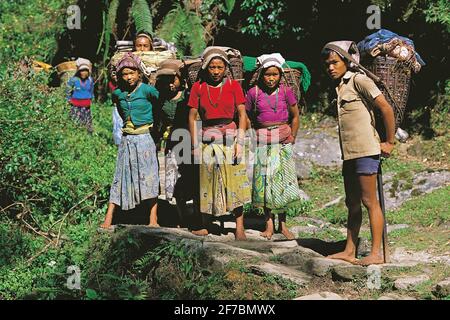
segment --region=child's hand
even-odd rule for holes
[[[241,144],[237,143],[235,143],[234,151],[233,155],[234,163],[238,164],[240,163],[242,158],[243,146]]]
[[[288,139],[287,142],[288,143],[292,144],[293,145],[295,144],[296,138],[296,137],[291,134]]]
[[[391,154],[393,149],[394,149],[394,143],[384,142],[380,144],[381,152],[381,156],[387,158],[389,158]]]
[[[194,163],[199,163],[200,158],[201,154],[201,150],[199,145],[192,147],[191,151],[192,153],[193,158],[194,156]]]

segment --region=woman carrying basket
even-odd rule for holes
[[[266,217],[266,230],[260,234],[270,240],[274,232],[274,225],[272,214],[279,213],[280,227],[281,232],[287,239],[294,239],[294,235],[286,228],[286,210],[298,208],[301,201],[301,197],[296,174],[292,146],[295,140],[299,125],[299,110],[297,106],[297,100],[294,93],[290,87],[280,83],[283,71],[284,58],[278,53],[262,55],[256,59],[259,66],[257,85],[249,90],[247,94],[246,109],[252,121],[252,125],[256,130],[257,143],[253,175],[252,202],[254,207],[263,209]]]
[[[195,82],[192,88],[188,104],[190,108],[189,119],[189,127],[191,135],[192,149],[195,159],[199,160],[199,204],[203,219],[203,226],[192,232],[197,235],[208,235],[208,218],[222,216],[232,211],[236,218],[236,229],[235,236],[236,240],[246,240],[245,236],[242,211],[243,205],[250,202],[250,188],[245,165],[241,162],[243,153],[245,129],[247,120],[245,109],[245,99],[242,88],[238,82],[225,77],[226,68],[230,66],[226,54],[223,50],[215,48],[207,48],[203,54],[202,73],[199,81]],[[198,113],[200,115],[202,126],[200,139],[196,120]],[[239,123],[237,124],[233,121],[236,111],[238,115]]]

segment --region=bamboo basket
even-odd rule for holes
[[[397,59],[386,55],[378,56],[366,63],[366,68],[379,77],[386,87],[380,85],[380,89],[387,100],[393,109],[395,117],[395,130],[399,129],[404,117],[410,90],[411,68]],[[375,114],[375,125],[382,141],[386,139],[383,119],[380,112],[376,111]]]
[[[184,61],[187,71],[186,77],[189,88],[197,81],[198,81],[202,64],[202,59],[193,59],[191,60],[186,60]],[[241,83],[244,80],[243,65],[242,59],[238,58],[230,58],[230,67],[226,71],[225,76],[231,79],[233,79]]]
[[[141,51],[137,51],[131,52],[136,55],[140,57],[142,61],[147,68],[149,67],[157,69],[162,62],[168,59],[176,59],[176,54],[172,51],[167,50],[165,51],[147,51],[145,52]],[[118,63],[127,52],[117,52],[111,59],[111,64],[116,67]]]
[[[58,74],[60,77],[63,73],[70,72],[76,72],[77,68],[76,63],[75,61],[66,61],[68,62],[64,62],[57,65],[56,68]]]
[[[302,74],[300,70],[295,69],[291,68],[283,68],[284,75],[280,78],[280,84],[284,84],[292,89],[295,95],[299,104],[302,97],[301,90],[301,78]],[[254,73],[249,82],[248,88],[252,88],[254,86],[258,83],[259,70],[254,72]]]
[[[52,66],[46,63],[40,61],[34,60],[32,62],[32,67],[35,72],[45,71],[46,72],[50,72],[52,68]]]

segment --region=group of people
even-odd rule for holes
[[[299,110],[296,96],[290,87],[282,83],[284,58],[278,53],[260,55],[257,59],[257,83],[245,93],[239,82],[226,76],[230,64],[226,52],[217,47],[208,47],[202,55],[202,63],[198,81],[189,89],[182,73],[183,62],[175,59],[166,60],[159,66],[155,87],[144,82],[140,58],[132,53],[126,53],[116,66],[117,85],[111,96],[123,123],[115,171],[111,188],[109,205],[102,228],[110,228],[116,209],[130,210],[145,202],[149,203],[149,227],[158,227],[157,199],[160,192],[159,167],[166,165],[166,195],[175,197],[181,220],[188,200],[192,199],[200,222],[190,227],[193,233],[202,236],[209,234],[213,218],[232,213],[236,220],[235,240],[245,240],[243,206],[248,203],[264,212],[266,224],[262,237],[270,239],[274,232],[274,215],[278,214],[281,233],[288,239],[296,238],[286,226],[286,211],[299,205],[301,197],[296,175],[293,148],[299,126]],[[383,217],[376,195],[376,176],[380,163],[380,156],[388,157],[394,148],[394,115],[392,109],[374,82],[357,68],[351,56],[355,46],[344,42],[331,42],[322,49],[322,59],[325,69],[336,85],[340,145],[342,150],[344,183],[348,210],[347,243],[345,250],[329,257],[366,265],[383,262],[381,251]],[[356,259],[356,246],[362,218],[361,203],[368,209],[372,234],[372,249],[370,255],[360,260]],[[250,130],[254,133],[256,145],[254,156],[252,182],[248,178],[245,160],[246,137]],[[374,123],[374,109],[379,109],[383,117],[387,140],[381,142]],[[177,147],[179,140],[174,134],[178,128],[189,131],[189,149],[183,148],[180,155]],[[164,133],[167,141],[165,152],[165,164],[158,163],[157,148]],[[141,37],[142,44],[151,49],[151,37]],[[172,162],[174,170],[167,170]]]

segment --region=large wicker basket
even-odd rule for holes
[[[293,90],[298,102],[300,103],[301,97],[302,99],[301,88],[301,78],[302,74],[300,70],[295,69],[291,68],[283,68],[284,74],[281,78],[280,83],[285,85],[289,87]],[[249,89],[257,84],[258,81],[259,71],[258,69],[253,75],[250,81],[249,82],[248,89]]]
[[[176,57],[175,53],[171,51],[165,50],[167,51],[156,51],[140,52],[136,51],[132,52],[134,54],[140,57],[142,61],[146,67],[152,67],[157,69],[162,62],[168,59],[175,59]],[[115,67],[118,63],[127,52],[116,52],[111,59],[111,64]]]
[[[198,59],[189,59],[183,60],[183,61],[185,65],[185,75],[188,86],[191,87],[198,80],[201,67],[202,63],[200,58],[196,58]]]
[[[409,94],[411,75],[411,69],[407,66],[395,58],[388,56],[376,56],[373,60],[366,64],[367,69],[369,70],[379,77],[380,77],[385,86],[380,88],[387,100],[393,108],[395,116],[395,121],[396,129],[401,125],[405,112]],[[379,132],[383,135],[382,140],[384,137],[384,124],[380,113],[376,111],[376,125]]]
[[[158,68],[162,62],[168,59],[174,59],[177,57],[173,51],[166,50],[164,51],[137,51],[131,52],[140,57],[141,60],[145,67],[149,71],[144,75],[147,79],[149,84],[155,85],[156,81],[156,72]],[[127,52],[116,52],[111,59],[111,64],[110,71],[111,73],[115,72],[118,63]]]
[[[194,62],[186,64],[187,74],[186,74],[188,86],[191,87],[195,82],[199,80],[202,63],[201,61],[196,61],[198,62]],[[237,81],[242,82],[243,78],[242,61],[240,61],[240,69],[238,61],[233,61],[233,64],[226,71],[226,77],[233,79]],[[238,59],[231,59],[234,60],[240,60]]]
[[[66,61],[68,62],[63,62],[57,65],[56,68],[58,75],[62,76],[61,75],[66,72],[70,73],[74,73],[77,69],[76,62],[74,61]]]
[[[244,80],[243,63],[243,62],[242,58],[234,57],[229,59],[230,63],[230,69],[233,80],[234,79],[241,82]]]

